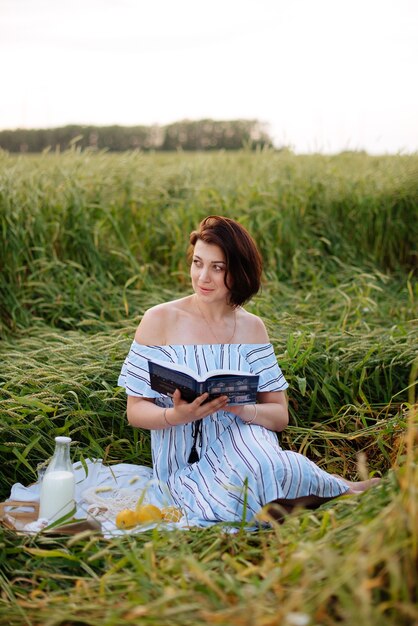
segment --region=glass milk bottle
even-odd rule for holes
[[[46,518],[50,523],[73,511],[75,504],[75,477],[70,457],[70,437],[59,436],[55,438],[55,450],[53,455],[44,475],[41,485],[39,518]]]

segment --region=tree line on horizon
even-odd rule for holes
[[[120,152],[132,150],[157,151],[168,151],[183,150],[187,151],[216,150],[236,150],[246,147],[252,149],[267,147],[273,147],[273,142],[264,124],[257,120],[247,120],[243,119],[224,121],[206,119],[195,121],[185,120],[162,126],[157,125],[145,126],[120,126],[68,125],[63,127],[44,129],[21,129],[0,131],[0,148],[11,153],[38,153],[46,150],[65,151],[75,146],[81,149],[106,150],[113,152]]]

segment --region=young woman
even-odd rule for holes
[[[301,454],[280,449],[276,433],[288,425],[288,411],[285,391],[288,385],[279,367],[264,324],[260,318],[242,308],[260,289],[262,262],[254,240],[239,223],[226,217],[208,216],[190,236],[190,250],[192,295],[153,307],[144,314],[121,372],[119,384],[126,388],[128,421],[134,427],[150,429],[154,475],[162,495],[168,491],[175,505],[182,509],[191,524],[205,525],[223,521],[232,522],[253,519],[264,505],[272,504],[269,510],[278,516],[298,505],[313,507],[346,493],[357,493],[369,487],[374,481],[352,483],[324,471]],[[209,401],[205,393],[189,403],[182,399],[180,391],[176,390],[171,398],[152,391],[149,380],[148,360],[152,358],[189,366],[199,374],[221,368],[259,374],[259,383],[256,404],[229,405],[226,395]]]

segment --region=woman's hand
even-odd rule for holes
[[[154,399],[149,398],[137,397],[128,395],[127,402],[127,415],[129,423],[133,426],[139,428],[144,428],[152,430],[158,430],[177,425],[184,424],[204,418],[217,411],[225,409],[228,400],[227,396],[222,396],[205,403],[209,394],[206,393],[196,398],[193,402],[189,403],[182,399],[180,391],[176,390],[172,397],[173,403],[172,407],[164,408],[155,404]]]
[[[167,409],[166,414],[167,421],[171,425],[183,424],[205,418],[209,415],[217,411],[225,409],[228,403],[228,396],[220,396],[210,401],[206,401],[209,394],[205,393],[199,396],[192,402],[188,402],[182,399],[180,390],[176,389],[172,397],[173,403],[173,407]]]
[[[288,424],[288,415],[287,400],[285,392],[259,392],[257,395],[257,404],[232,405],[226,410],[236,415],[246,424],[262,425],[268,429],[276,432],[280,432],[285,429]]]

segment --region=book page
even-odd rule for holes
[[[257,394],[259,376],[255,375],[246,375],[242,373],[238,375],[230,375],[211,377],[207,382],[204,389],[209,393],[210,397],[214,397],[222,395],[227,395],[229,399],[230,404],[238,404],[255,403]]]
[[[158,359],[148,359],[148,363],[157,365],[162,368],[166,368],[176,373],[183,373],[189,376],[195,381],[202,382],[211,377],[221,375],[246,376],[252,376],[252,374],[243,372],[239,370],[221,369],[216,369],[208,371],[205,375],[200,376],[192,369],[186,365],[163,361]]]

